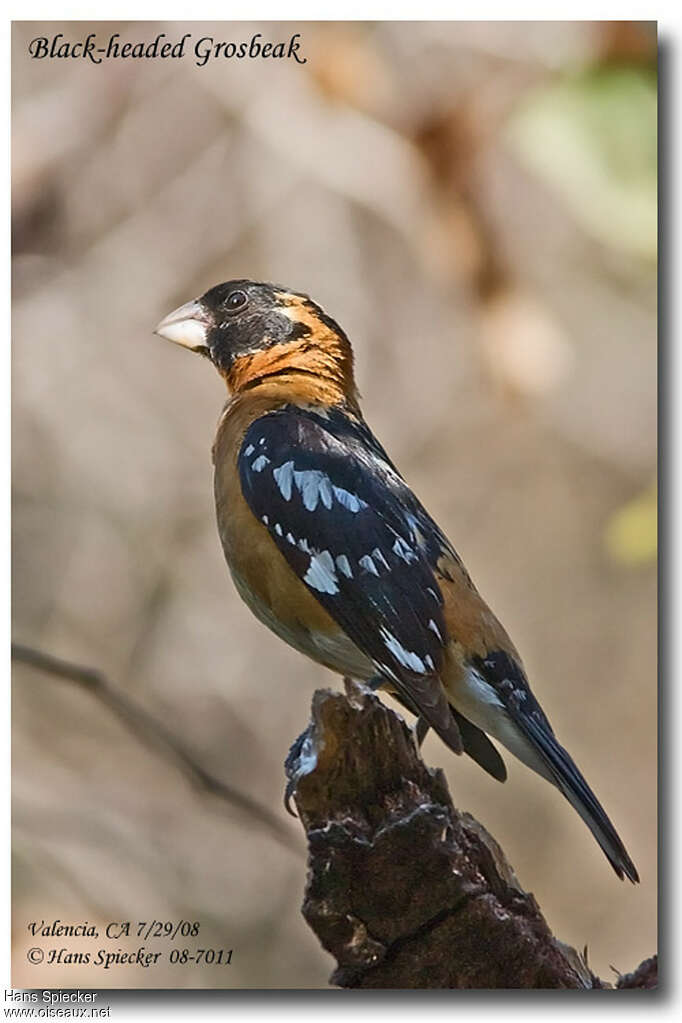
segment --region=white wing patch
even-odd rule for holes
[[[337,486],[333,486],[333,490],[334,496],[340,505],[349,511],[354,514],[369,506],[362,499],[342,488]]]
[[[365,569],[368,572],[377,576],[379,575],[376,567],[370,555],[363,555],[359,560],[359,565]]]
[[[312,555],[309,567],[304,578],[305,583],[322,593],[334,594],[339,592],[338,581],[333,558],[330,552],[326,550]]]
[[[296,470],[292,459],[273,470],[273,475],[282,496],[287,501],[291,501],[294,483],[301,495],[304,507],[310,511],[315,511],[320,501],[329,511],[335,498],[341,506],[352,513],[356,513],[369,506],[363,500],[343,488],[333,485],[328,475],[318,469]],[[268,461],[262,454],[252,465],[253,470],[259,472],[264,468]]]
[[[430,619],[428,623],[428,628],[436,634],[441,643],[443,642],[443,638],[437,624],[433,619]]]
[[[347,556],[342,554],[342,555],[337,556],[336,561],[337,568],[348,578],[353,578],[352,570]]]
[[[433,561],[439,535],[435,526],[396,474],[361,427],[341,414],[328,414],[329,428],[320,424],[321,413],[315,410],[278,410],[276,422],[268,417],[247,436],[239,462],[244,497],[265,525],[292,569],[337,622],[343,621],[344,640],[366,660],[365,669],[372,663],[388,678],[406,685],[403,674],[437,676],[446,632],[441,615],[443,600],[434,576]],[[341,663],[341,659],[330,651],[329,664]]]
[[[283,498],[287,501],[291,499],[294,470],[294,461],[288,461],[281,466],[273,470],[273,475],[281,493]]]
[[[390,567],[383,554],[379,547],[375,547],[372,552],[372,558],[378,562],[382,563],[386,569],[390,571]]]
[[[418,560],[418,556],[412,548],[400,537],[398,537],[393,545],[393,552],[404,561],[409,564]]]
[[[417,654],[404,648],[393,634],[383,627],[381,627],[380,632],[386,646],[400,664],[407,668],[417,672],[425,673],[427,665]],[[429,658],[431,661],[430,667],[433,668],[433,661]]]
[[[315,510],[320,499],[328,510],[332,505],[332,487],[331,482],[326,474],[318,470],[305,470],[303,471],[294,471],[293,475],[297,487],[301,494],[304,506],[310,511]]]

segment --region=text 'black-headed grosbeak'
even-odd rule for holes
[[[609,819],[566,750],[558,742],[548,720],[529,687],[521,660],[507,633],[477,591],[454,548],[412,492],[362,418],[354,379],[352,347],[341,327],[305,295],[266,283],[237,280],[218,285],[170,314],[157,326],[157,334],[207,356],[226,382],[230,395],[220,419],[213,449],[218,529],[228,564],[240,596],[260,620],[293,647],[337,673],[390,690],[456,753],[465,752],[500,782],[506,780],[506,766],[488,734],[561,791],[586,822],[618,876],[638,881],[637,870]]]

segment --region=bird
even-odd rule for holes
[[[391,694],[416,715],[419,740],[431,727],[454,754],[466,753],[497,781],[506,780],[506,765],[492,739],[559,790],[586,823],[618,877],[638,883],[638,872],[608,816],[567,751],[560,744],[547,717],[530,688],[523,662],[508,634],[479,593],[455,548],[419,501],[365,421],[355,381],[352,345],[343,329],[310,296],[271,283],[237,279],[217,285],[171,312],[157,325],[155,334],[207,357],[224,380],[228,393],[212,448],[217,525],[223,551],[237,591],[256,617],[290,646],[334,672]]]

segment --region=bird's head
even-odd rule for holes
[[[226,381],[231,392],[235,393],[281,377],[281,386],[301,384],[310,388],[314,378],[339,401],[355,400],[352,350],[345,332],[307,296],[272,284],[241,280],[234,280],[214,286],[199,298],[186,303],[172,312],[160,322],[155,331],[158,335],[208,357]]]

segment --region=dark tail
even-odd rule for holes
[[[522,726],[545,763],[553,781],[586,823],[602,849],[619,878],[627,877],[633,883],[639,883],[639,876],[636,868],[606,813],[568,753],[557,741],[552,732],[544,727],[530,715],[523,715]]]

